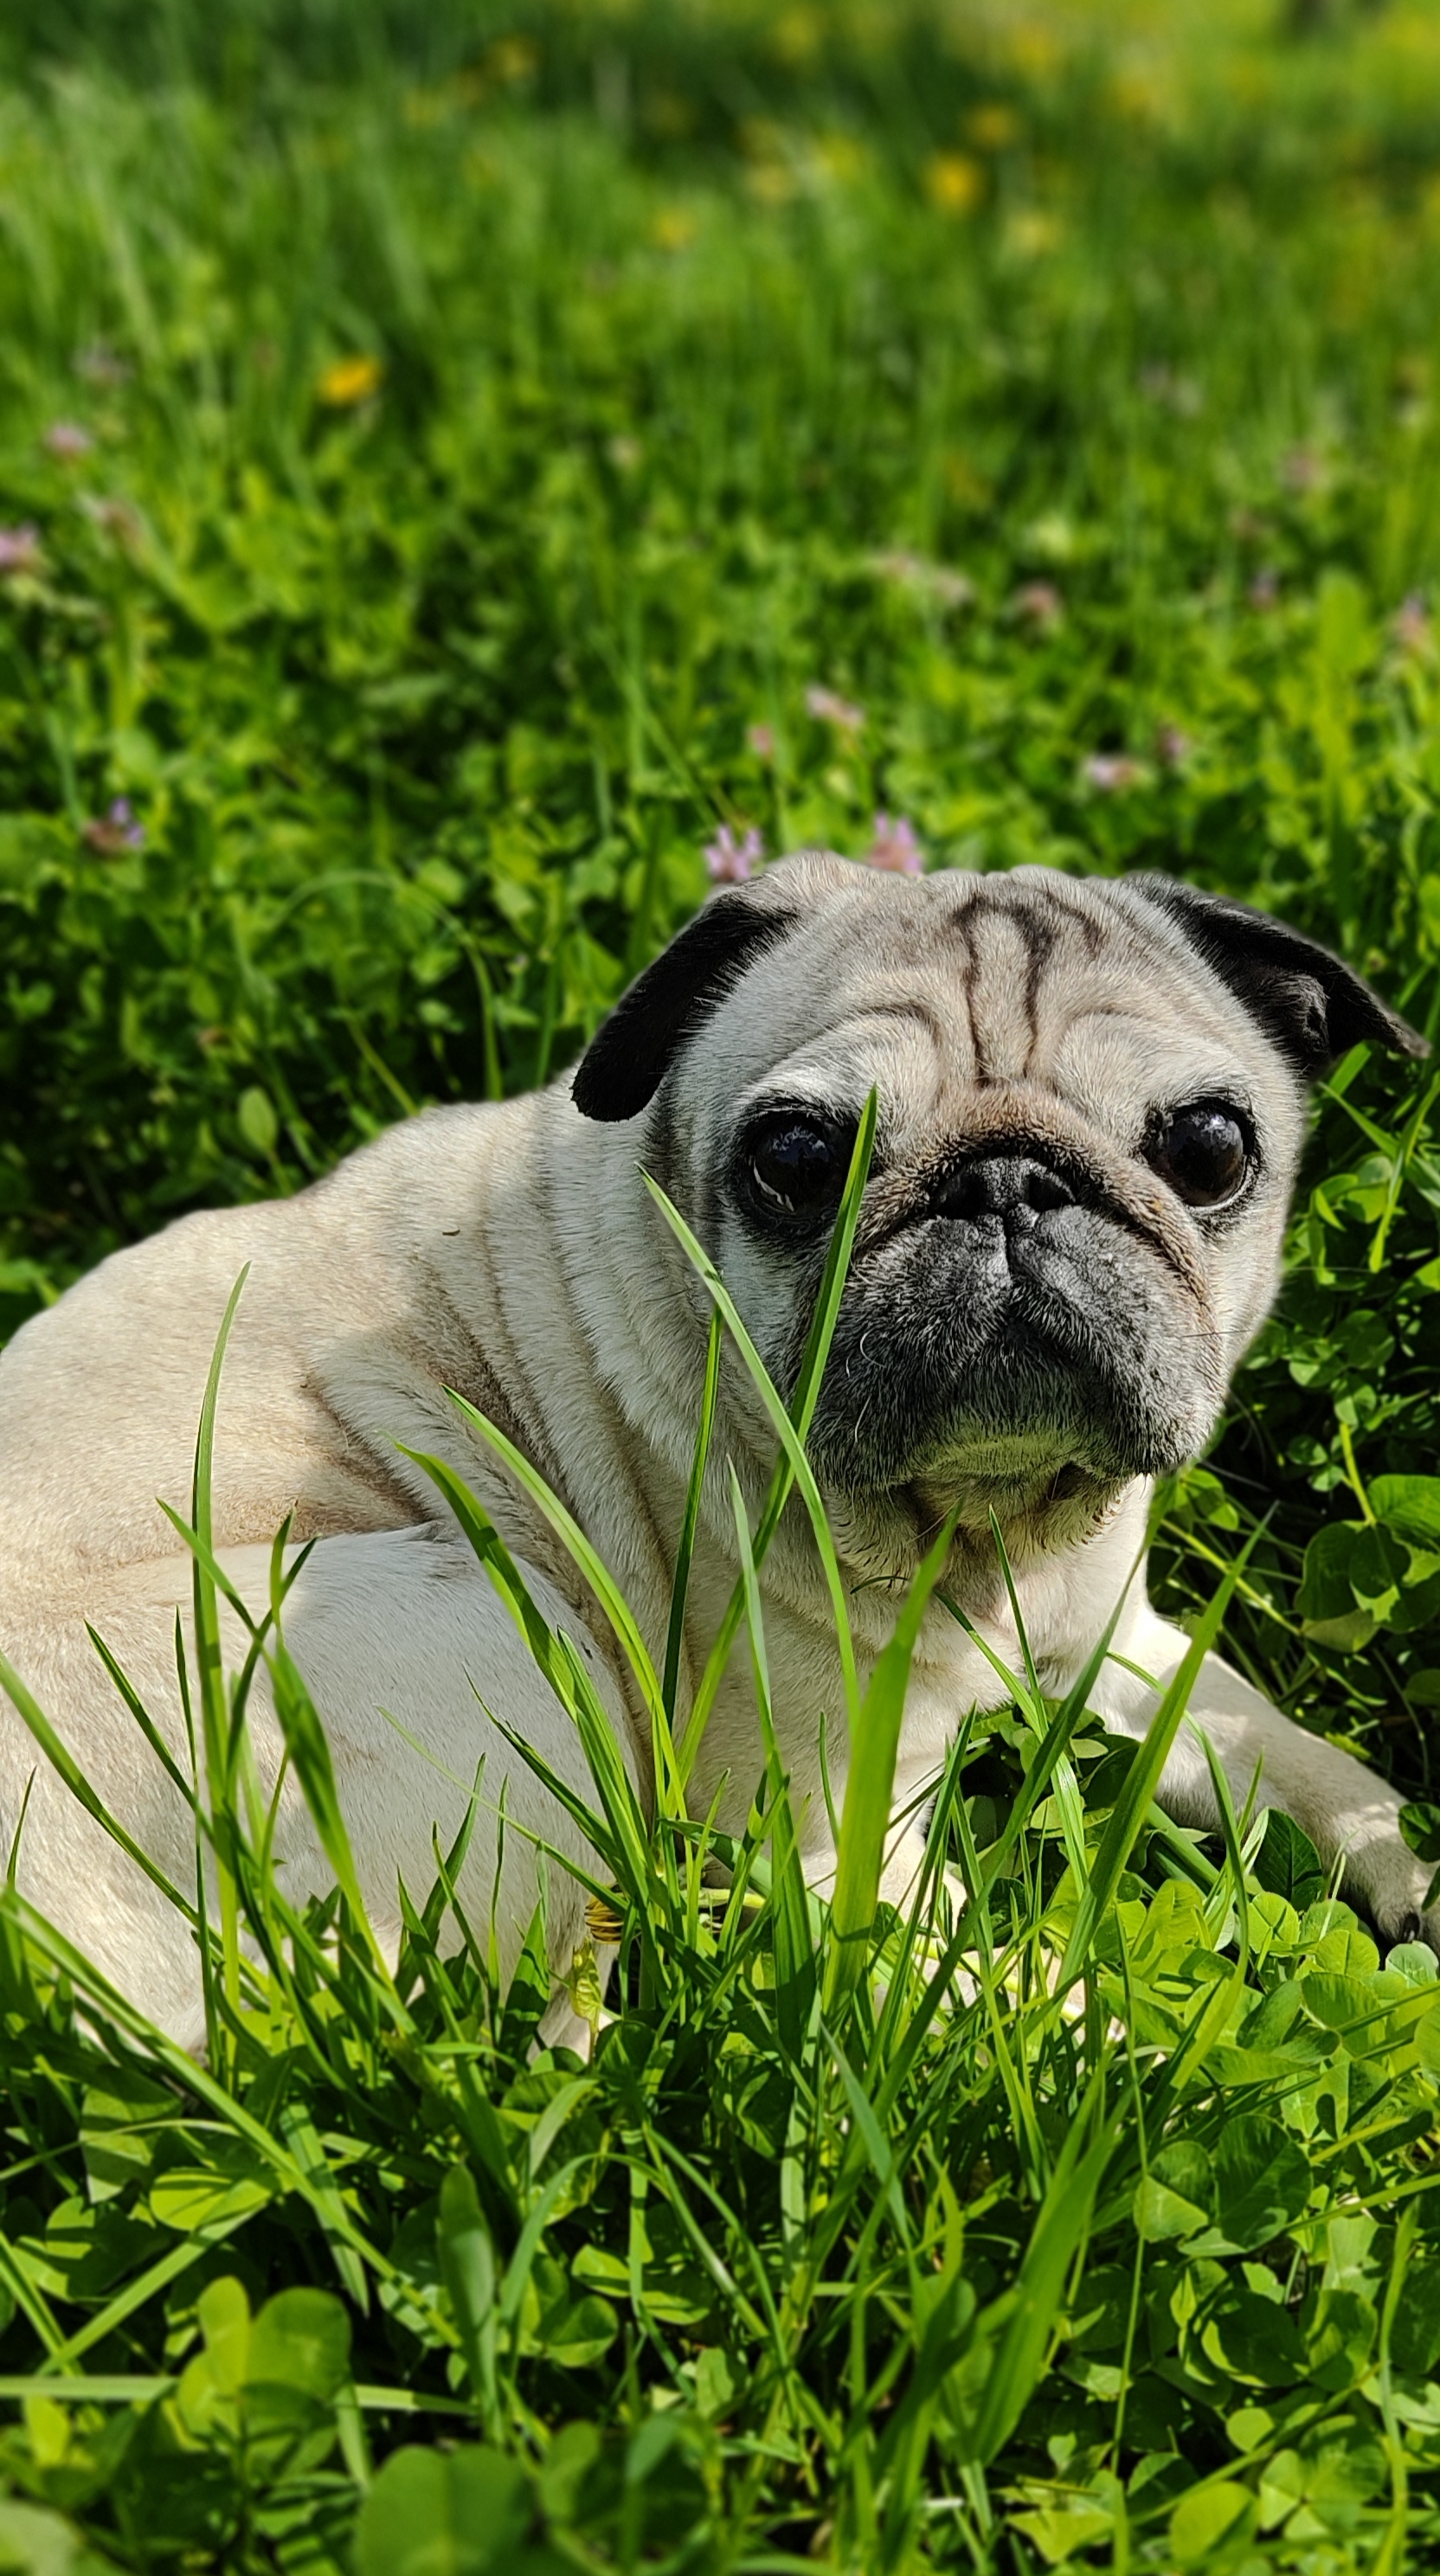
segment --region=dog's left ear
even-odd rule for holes
[[[571,1095],[582,1114],[599,1122],[630,1120],[648,1106],[675,1057],[759,953],[788,932],[801,916],[794,907],[746,887],[713,895],[685,929],[627,990],[595,1035],[574,1076]]]
[[[1429,1042],[1396,1013],[1343,961],[1279,921],[1228,898],[1212,895],[1159,875],[1137,874],[1125,882],[1166,914],[1255,1017],[1289,1061],[1307,1079],[1313,1079],[1362,1039],[1411,1057],[1429,1054]]]

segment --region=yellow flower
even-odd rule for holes
[[[657,212],[651,226],[652,239],[660,249],[671,252],[682,251],[693,241],[697,229],[695,218],[686,209],[678,207],[664,207]]]
[[[485,58],[485,67],[492,77],[507,86],[531,79],[539,66],[539,49],[533,41],[524,37],[509,36],[500,39],[491,45]]]
[[[350,407],[367,400],[378,390],[383,372],[380,362],[372,355],[359,354],[334,361],[323,370],[317,381],[317,395],[323,403],[336,407]]]
[[[965,129],[970,140],[982,150],[1000,150],[1014,143],[1020,135],[1020,120],[1014,108],[1003,102],[989,102],[975,108],[965,120]]]
[[[836,131],[818,136],[813,146],[813,160],[820,173],[828,180],[843,185],[859,179],[866,173],[869,157],[866,148],[857,138],[843,131]]]
[[[1011,33],[1006,48],[1011,60],[1022,72],[1034,76],[1045,74],[1055,66],[1061,52],[1058,34],[1049,27],[1036,23],[1018,25]]]
[[[820,51],[825,41],[826,31],[824,16],[818,8],[798,4],[786,10],[773,24],[771,40],[775,51],[787,62],[798,65],[812,60]]]
[[[925,176],[927,192],[933,204],[946,213],[963,214],[973,211],[984,192],[984,173],[981,165],[969,156],[953,153],[943,153],[933,157],[927,165]]]
[[[1062,236],[1062,226],[1053,215],[1037,209],[1021,209],[1013,215],[1006,228],[1006,247],[1021,258],[1037,257],[1057,246]]]
[[[425,130],[441,122],[450,112],[453,100],[443,92],[436,90],[415,89],[406,93],[402,102],[402,112],[405,124],[414,130]]]
[[[783,161],[763,161],[749,168],[745,175],[745,184],[752,197],[763,206],[781,206],[789,203],[797,193],[798,183],[792,170]]]

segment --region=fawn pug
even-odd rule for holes
[[[1126,1595],[1094,1704],[1113,1728],[1140,1731],[1184,1639],[1148,1606],[1140,1557],[1152,1478],[1198,1454],[1274,1293],[1310,1078],[1359,1037],[1413,1053],[1422,1043],[1346,966],[1275,921],[1160,878],[1084,879],[1039,869],[906,880],[806,853],[711,901],[619,1002],[572,1076],[507,1105],[441,1108],[399,1126],[293,1199],[193,1215],[107,1261],[21,1330],[0,1360],[0,1644],[107,1805],[174,1882],[194,1888],[194,1821],[92,1648],[92,1624],[180,1753],[174,1620],[188,1617],[192,1565],[156,1498],[186,1510],[200,1399],[227,1296],[249,1263],[221,1383],[215,1447],[214,1547],[239,1597],[263,1609],[273,1532],[315,1542],[287,1602],[286,1639],[323,1719],[366,1900],[383,1938],[399,1939],[398,1877],[418,1899],[486,1761],[465,1887],[510,1961],[536,1901],[535,1836],[583,1860],[579,1830],[492,1719],[589,1795],[578,1739],[432,1482],[405,1451],[438,1453],[470,1481],[549,1618],[585,1657],[641,1794],[649,1788],[650,1734],[630,1673],[574,1564],[529,1496],[445,1394],[458,1389],[524,1450],[609,1564],[657,1658],[662,1653],[703,1373],[709,1299],[643,1183],[653,1173],[714,1257],[777,1384],[793,1383],[864,1102],[878,1094],[877,1142],[810,1445],[846,1573],[862,1676],[932,1533],[959,1507],[948,1585],[1003,1659],[1019,1655],[989,1518],[1003,1527],[1026,1633],[1046,1687],[1061,1690]],[[1295,1727],[1214,1654],[1203,1665],[1160,1795],[1180,1820],[1213,1820],[1204,1728],[1235,1793],[1285,1805],[1392,1937],[1418,1924],[1427,1877],[1399,1838],[1396,1795],[1355,1761]],[[202,2032],[198,1954],[185,1920],[70,1795],[8,1704],[0,1721],[0,1827],[11,1835],[35,1773],[17,1859],[19,1887],[153,2017],[191,2045]],[[843,1689],[829,1602],[808,1523],[792,1509],[763,1563],[762,1592],[777,1727],[809,1875],[821,1887],[835,1866],[821,1744],[837,1801],[844,1784]],[[737,1558],[726,1461],[756,1511],[775,1441],[752,1382],[728,1345],[684,1627],[682,1714],[734,1583]],[[1001,1696],[980,1648],[936,1605],[915,1652],[895,1784],[896,1818],[916,1812],[967,1709]],[[748,1652],[741,1640],[704,1733],[691,1804],[740,1825],[762,1766]],[[332,1878],[296,1782],[284,1779],[275,1836],[281,1886],[298,1903]],[[582,1930],[584,1891],[551,1864],[547,1923],[553,1964],[563,1973]],[[256,1763],[268,1792],[283,1749],[263,1671],[251,1699]],[[918,1828],[896,1824],[883,1889],[900,1897],[918,1863]]]

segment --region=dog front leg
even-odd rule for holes
[[[1400,1796],[1359,1762],[1286,1718],[1220,1657],[1209,1653],[1202,1664],[1161,1779],[1157,1801],[1176,1821],[1214,1830],[1220,1819],[1201,1736],[1208,1737],[1225,1775],[1237,1813],[1249,1798],[1286,1811],[1310,1838],[1326,1865],[1341,1859],[1346,1890],[1364,1903],[1387,1942],[1423,1936],[1440,1949],[1440,1907],[1426,1915],[1424,1901],[1431,1872],[1411,1855],[1399,1832]],[[1122,1651],[1163,1690],[1190,1647],[1185,1634],[1147,1609],[1127,1626]],[[1158,1693],[1114,1661],[1108,1662],[1092,1703],[1111,1726],[1137,1737],[1145,1732],[1158,1704]]]

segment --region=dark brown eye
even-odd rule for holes
[[[850,1155],[837,1133],[817,1122],[786,1113],[767,1122],[748,1140],[747,1169],[760,1202],[775,1213],[794,1219],[811,1219],[833,1210],[840,1197]]]
[[[1202,1101],[1180,1107],[1164,1116],[1146,1148],[1146,1159],[1185,1205],[1214,1209],[1233,1201],[1244,1183],[1251,1160],[1247,1133],[1235,1111],[1224,1102]]]

